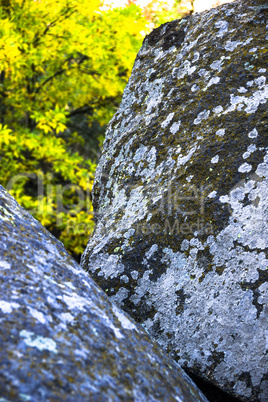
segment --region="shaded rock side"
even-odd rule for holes
[[[268,66],[268,5],[266,1],[236,1],[203,13],[168,23],[156,29],[146,38],[136,59],[132,74],[124,93],[121,105],[108,127],[102,156],[96,172],[93,194],[93,202],[96,215],[96,228],[83,256],[82,265],[107,292],[113,301],[135,317],[183,367],[244,401],[267,401],[267,324],[268,162],[267,70]]]
[[[46,231],[35,219],[19,206],[11,196],[0,186],[0,313],[0,402],[17,401],[104,401],[207,401],[189,378],[173,360],[163,354],[156,343],[152,343],[144,330],[112,303],[104,293],[67,253],[61,243]]]

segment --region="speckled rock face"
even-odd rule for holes
[[[96,229],[83,256],[82,264],[116,303],[128,312],[152,334],[165,349],[186,368],[245,401],[267,401],[267,338],[268,198],[268,87],[267,80],[268,58],[268,5],[266,1],[236,1],[186,19],[173,21],[155,30],[146,38],[138,55],[120,107],[108,127],[102,158],[97,169],[93,195],[96,214]]]
[[[151,342],[144,329],[111,302],[105,294],[74,261],[67,253],[61,243],[48,233],[43,227],[18,205],[10,195],[0,185],[0,358],[0,402],[27,401],[37,402],[46,401],[94,402],[121,401],[192,401],[207,401],[189,378],[172,359],[164,355],[156,344]]]

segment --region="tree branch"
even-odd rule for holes
[[[78,108],[74,110],[67,115],[65,116],[68,118],[81,114],[84,114],[90,112],[92,114],[94,110],[94,108],[90,106],[85,105],[83,106]]]
[[[42,36],[46,35],[46,34],[49,30],[51,27],[55,26],[55,25],[59,20],[60,22],[63,21],[65,19],[69,18],[71,15],[75,13],[75,10],[71,11],[72,8],[75,8],[73,7],[68,7],[67,10],[66,10],[61,14],[53,21],[47,25],[45,29],[33,42],[33,46],[36,47],[38,44]],[[61,21],[61,17],[65,17],[62,19]]]
[[[62,74],[68,70],[68,68],[61,68],[62,69],[56,72],[56,73],[49,77],[40,84],[38,88],[33,92],[38,93],[39,93],[42,88],[49,82],[59,75],[61,75]],[[96,73],[98,72],[87,70],[89,71],[83,70],[80,67],[79,71],[80,71],[83,73],[89,74],[93,76],[95,75],[99,76],[102,74]],[[77,62],[77,65],[80,66],[84,61],[89,60],[89,57],[85,55],[82,55],[81,59]],[[73,59],[73,55],[72,55],[66,59],[62,64],[62,66],[69,62]],[[70,69],[73,67],[71,66],[69,68]]]
[[[49,81],[53,80],[56,76],[60,75],[66,71],[68,69],[62,69],[46,79],[46,80],[42,82],[39,86],[34,92],[35,94],[39,93],[43,86],[47,84]]]

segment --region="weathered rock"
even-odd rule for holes
[[[96,214],[96,229],[83,256],[82,265],[110,295],[111,299],[135,317],[182,366],[245,401],[267,401],[267,327],[268,161],[267,73],[268,63],[268,9],[266,1],[244,1],[227,4],[203,13],[166,24],[155,30],[146,38],[138,55],[120,107],[108,127],[103,153],[97,169],[93,193],[93,201]]]
[[[104,293],[67,253],[61,243],[46,231],[40,224],[18,205],[12,197],[0,185],[0,278],[1,282],[0,293],[0,402],[17,401],[134,401],[207,401],[189,378],[174,361],[161,352],[157,344],[151,342],[146,332],[122,311],[113,304]]]

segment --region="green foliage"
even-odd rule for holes
[[[183,2],[186,4],[181,4],[181,0],[165,1],[157,1],[153,0],[149,2],[144,10],[147,20],[151,21],[152,25],[152,29],[153,28],[170,21],[181,18],[186,15],[193,11],[193,1]],[[188,7],[191,6],[190,10]]]
[[[174,4],[173,8],[168,8],[166,0],[152,1],[143,10],[130,0],[125,8],[113,8],[103,7],[102,1],[94,0],[0,0],[0,183],[46,227],[62,241],[69,252],[78,257],[83,251],[94,226],[90,192],[92,188],[93,178],[101,144],[104,138],[105,126],[111,118],[120,102],[122,94],[144,35],[156,25],[181,16],[178,10],[178,0]]]
[[[0,164],[1,184],[9,189],[12,195],[53,233],[59,237],[71,253],[78,256],[85,248],[88,238],[94,226],[90,194],[97,155],[87,147],[95,127],[95,145],[103,138],[103,127],[110,119],[118,105],[142,40],[141,31],[146,31],[146,21],[138,7],[133,4],[126,8],[102,10],[98,0],[83,1],[79,0],[8,0],[0,2]],[[81,129],[86,126],[88,130]]]

